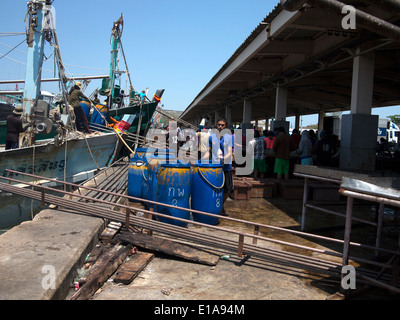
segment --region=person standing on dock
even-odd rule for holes
[[[293,143],[290,136],[288,135],[283,127],[278,127],[278,135],[275,139],[274,143],[273,148],[276,154],[275,162],[274,171],[277,175],[277,180],[281,180],[283,176],[285,180],[289,180],[289,165],[290,153],[293,149]]]
[[[312,143],[309,137],[309,134],[307,130],[304,130],[301,135],[301,139],[299,144],[299,148],[297,149],[297,153],[298,153],[300,157],[301,165],[313,165],[312,152]]]
[[[209,138],[209,147],[208,151],[203,157],[203,159],[209,159],[209,155],[212,154],[212,163],[219,163],[223,165],[224,178],[223,195],[223,205],[234,189],[232,170],[232,138],[231,131],[227,127],[227,120],[224,118],[222,118],[217,121],[217,126],[218,132],[213,130]],[[224,205],[222,207],[222,214],[226,216]]]
[[[23,110],[22,106],[16,106],[13,111],[13,114],[7,116],[7,124],[6,141],[6,145],[5,150],[16,149],[20,148],[19,147],[19,134],[25,131],[22,125],[22,121],[21,116],[23,112]]]
[[[264,178],[264,177],[266,170],[266,164],[264,158],[265,153],[266,145],[264,138],[265,137],[260,137],[260,132],[256,129],[254,132],[254,139],[251,140],[248,145],[248,152],[253,155],[253,176],[256,180],[259,176],[260,173],[260,179]]]
[[[209,135],[210,137],[209,129],[211,129],[207,126],[200,130],[200,128],[196,134],[198,141],[198,159],[201,160],[203,155],[208,151]]]
[[[82,108],[80,105],[80,101],[83,99],[90,101],[90,100],[87,96],[82,93],[81,88],[81,84],[82,83],[78,82],[74,85],[74,87],[70,95],[70,105],[73,107],[75,115],[76,121],[75,119],[76,123],[77,130],[83,132],[90,133],[88,121]]]

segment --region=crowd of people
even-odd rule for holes
[[[273,131],[263,130],[262,136],[258,130],[255,130],[254,140],[250,141],[247,148],[247,152],[254,152],[253,176],[256,178],[263,178],[266,176],[275,176],[279,179],[289,179],[289,175],[292,165],[296,163],[304,165],[309,165],[328,166],[333,167],[338,166],[339,160],[339,144],[338,137],[334,135],[327,135],[325,131],[320,131],[317,139],[317,133],[313,130],[303,130],[300,135],[299,129],[293,129],[292,134],[288,134],[283,127],[277,127]],[[261,165],[262,159],[264,163]]]
[[[240,164],[235,163],[235,147],[241,146],[244,153],[250,153],[252,161],[252,174],[254,178],[275,177],[279,179],[288,179],[294,164],[326,166],[329,167],[337,167],[339,164],[339,141],[337,136],[332,134],[328,135],[325,131],[304,130],[300,133],[299,129],[294,129],[290,135],[283,127],[278,127],[272,131],[264,130],[262,133],[258,130],[254,128],[254,139],[246,142],[246,135],[243,130],[241,138],[231,130],[232,154],[232,161],[233,167],[240,166]],[[195,148],[198,152],[197,159],[204,159],[205,155],[210,157],[209,149],[217,144],[212,139],[212,129],[207,123],[203,123],[197,131],[195,136],[184,135],[184,131],[178,124],[177,133],[170,135],[174,137],[176,145],[179,150],[183,149],[187,150]],[[225,123],[226,119],[222,118],[217,121],[217,128],[213,128],[220,130],[219,122]],[[226,125],[223,129],[227,129]]]
[[[240,144],[243,152],[251,154],[253,178],[276,177],[280,179],[289,179],[289,175],[293,162],[306,165],[335,166],[338,162],[338,155],[339,147],[337,137],[332,135],[328,136],[323,130],[319,134],[319,140],[314,130],[304,130],[300,133],[295,128],[290,136],[282,126],[272,131],[259,131],[253,128],[254,132],[254,138],[247,142],[244,131],[241,138],[232,130],[226,130],[228,124],[226,118],[219,118],[215,130],[206,124],[201,125],[195,135],[186,133],[179,125],[173,129],[168,128],[167,147],[171,141],[178,149],[178,155],[183,150],[188,152],[192,150],[197,150],[197,160],[206,159],[222,164],[225,178],[224,191],[224,202],[233,191],[233,169],[238,166],[235,161],[235,150]]]

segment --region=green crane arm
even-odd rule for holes
[[[121,39],[123,27],[123,17],[121,13],[121,16],[113,25],[111,37],[111,53],[110,72],[108,89],[110,90],[112,97],[113,101],[115,97],[114,86],[115,88],[115,80],[116,72],[118,65],[118,58],[119,46]]]

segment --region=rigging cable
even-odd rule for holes
[[[6,56],[15,49],[23,43],[25,42],[25,39],[22,41],[17,45],[10,50],[6,53],[1,56],[0,59],[1,59]]]
[[[64,182],[66,182],[66,178],[67,162],[67,146],[68,140],[66,137],[65,141],[65,145],[64,162]],[[66,186],[64,183],[64,191],[66,191]]]
[[[0,37],[16,36],[21,35],[27,35],[24,33],[12,33],[0,32]]]

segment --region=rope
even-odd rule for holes
[[[134,152],[127,144],[117,131],[114,129],[113,129],[118,138],[121,140],[131,153],[135,153]]]
[[[65,160],[64,167],[64,182],[66,182],[66,176],[67,160],[67,145],[68,139],[65,139],[65,156],[64,154],[65,159],[63,160]],[[64,191],[66,191],[66,184],[64,184]]]
[[[35,152],[36,144],[34,144],[33,147],[32,165],[32,169],[34,175],[35,173]],[[33,209],[33,198],[31,201],[31,210],[30,215],[31,213],[31,218],[33,221],[34,216]],[[34,190],[34,188],[32,185],[32,190]]]
[[[10,50],[6,53],[1,56],[0,59],[1,59],[7,55],[19,46],[24,42],[25,42],[25,39],[22,41],[17,45]]]
[[[0,42],[0,44],[5,46],[9,48],[13,48],[13,47],[6,44],[2,42]],[[26,52],[18,49],[15,48],[17,47],[14,47],[15,51],[16,51],[26,54]]]
[[[130,74],[126,60],[124,51],[123,48],[122,41],[120,38],[120,45],[124,61],[127,73],[126,71],[126,73],[128,77],[130,83],[130,87],[133,88],[133,85],[131,79]]]
[[[8,33],[0,32],[0,37],[15,36],[22,35],[26,35],[26,33]]]
[[[163,115],[171,119],[181,123],[190,127],[191,127],[191,128],[196,130],[197,128],[197,127],[190,123],[182,119],[176,119],[171,115],[164,111],[158,110],[156,111]]]
[[[26,65],[26,63],[22,62],[7,56],[4,57],[10,60],[18,63],[24,65]],[[44,69],[43,67],[42,71],[50,72],[53,73],[54,71],[55,70]]]
[[[85,134],[83,135],[87,145],[88,149],[89,152],[95,164],[97,169],[99,170],[100,169],[96,161],[93,156],[91,149],[89,145]]]
[[[198,170],[203,179],[205,180],[207,184],[208,184],[215,189],[219,189],[223,188],[223,187],[225,183],[225,175],[223,172],[223,182],[221,186],[222,187],[217,187],[212,184],[212,183],[207,180],[207,179],[203,174],[200,169],[199,167]]]
[[[17,32],[19,33],[15,32],[0,32],[0,35],[8,35],[12,36],[17,35],[26,35],[26,33],[24,32]]]

